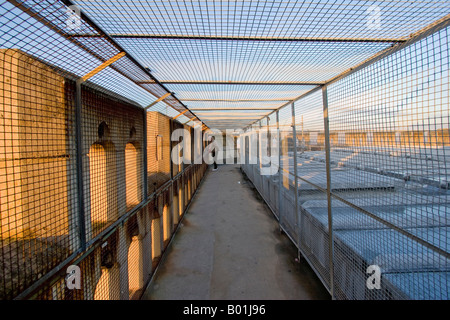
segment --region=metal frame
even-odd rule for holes
[[[327,188],[326,192],[327,198],[328,225],[328,229],[329,245],[328,243],[330,270],[330,292],[333,299],[334,299],[334,271],[333,260],[334,251],[333,228],[332,210],[331,187],[331,177],[330,154],[330,144],[329,127],[328,106],[328,102],[327,89],[325,86],[322,90],[323,114],[324,127],[325,135],[325,148],[326,166]]]
[[[83,166],[83,155],[82,120],[82,94],[81,85],[82,79],[76,81],[75,88],[75,124],[76,130],[75,134],[76,148],[76,159],[77,191],[77,197],[79,213],[79,228],[80,246],[81,250],[86,250],[86,235],[85,220],[84,189]]]
[[[293,42],[373,42],[377,43],[382,42],[402,42],[407,41],[403,38],[340,38],[318,37],[257,37],[253,36],[249,37],[229,36],[217,36],[195,35],[180,35],[175,34],[171,35],[163,34],[134,34],[112,33],[108,36],[112,38],[133,38],[156,39],[174,39],[181,40],[185,39],[192,40],[203,40],[226,41],[254,41]],[[70,37],[92,38],[95,37],[100,37],[100,35],[92,34],[75,34]]]
[[[186,110],[180,113],[171,119],[173,120],[177,119],[179,117],[188,111],[189,110]]]
[[[258,122],[261,129],[261,120],[276,112],[277,128],[281,147],[281,138],[279,122],[279,112],[281,108],[291,105],[294,148],[294,172],[296,224],[298,239],[298,254],[300,254],[300,232],[298,200],[298,180],[302,179],[298,177],[297,156],[297,136],[294,103],[312,93],[322,90],[323,106],[323,117],[325,133],[325,146],[327,185],[326,190],[329,234],[330,286],[332,296],[334,299],[334,249],[332,203],[333,197],[351,206],[382,223],[447,258],[450,257],[449,253],[382,219],[377,217],[361,208],[355,206],[332,192],[331,185],[331,167],[330,154],[331,150],[328,113],[328,102],[327,87],[332,84],[402,49],[407,47],[450,25],[450,14],[414,34],[409,39],[337,38],[272,38],[220,36],[174,35],[137,35],[107,34],[82,12],[82,19],[100,33],[89,35],[70,35],[62,32],[49,22],[35,14],[17,1],[9,0],[14,5],[38,20],[82,49],[87,51],[103,63],[76,81],[75,98],[75,126],[77,194],[80,249],[20,294],[17,298],[22,298],[56,274],[79,253],[85,251],[76,261],[80,261],[103,239],[113,232],[118,225],[122,224],[141,209],[158,194],[173,184],[173,167],[170,168],[172,180],[166,183],[152,195],[147,195],[147,176],[144,172],[143,186],[143,201],[132,210],[120,218],[97,236],[86,243],[85,222],[83,164],[83,136],[81,128],[82,116],[82,83],[108,66],[144,89],[153,94],[144,84],[155,84],[168,92],[144,109],[144,148],[143,159],[144,171],[147,169],[147,125],[145,119],[145,110],[171,95],[185,110],[173,118],[174,120],[189,111],[193,115],[184,125],[198,118],[191,110],[215,111],[220,110],[241,111],[248,110],[266,110],[271,112],[250,123],[248,127]],[[238,41],[279,41],[288,42],[292,41],[317,42],[392,42],[392,46],[378,53],[361,63],[324,82],[249,82],[217,81],[158,81],[153,75],[118,44],[114,39],[123,37],[132,38],[191,39],[225,40]],[[282,99],[244,99],[240,100],[212,99],[184,99],[184,101],[229,102],[288,101],[278,108],[202,109],[189,109],[171,92],[163,84],[182,84],[205,85],[217,84],[224,85],[310,85],[315,87],[292,100]],[[111,58],[106,60],[90,50],[74,39],[78,37],[100,37],[106,39],[120,52]],[[114,67],[112,63],[125,56],[151,79],[147,81],[135,81],[128,75]],[[281,228],[282,214],[282,185],[281,152],[279,152],[279,222]],[[225,128],[228,124],[246,124],[250,121],[244,118],[237,119],[222,117],[217,122]],[[192,166],[187,166],[177,176],[191,170]],[[61,0],[67,5],[73,5],[73,1]],[[92,245],[87,252],[85,248]],[[217,120],[209,120],[212,124]]]
[[[450,24],[450,14],[431,25],[425,28],[414,35],[407,41],[396,45],[381,52],[357,66],[350,69],[325,83],[314,88],[298,97],[294,100],[285,104],[278,109],[273,111],[278,115],[282,108],[291,106],[299,100],[319,90],[322,90],[323,116],[325,135],[325,156],[327,183],[326,190],[306,180],[300,179],[314,186],[319,190],[326,193],[327,202],[328,234],[328,252],[330,264],[329,267],[329,290],[333,300],[335,297],[334,253],[334,244],[333,225],[332,202],[333,198],[338,200],[383,224],[387,227],[400,233],[416,242],[446,258],[450,258],[450,254],[435,245],[431,244],[403,229],[398,227],[357,206],[337,195],[332,192],[331,185],[331,158],[330,153],[331,149],[330,138],[328,112],[328,98],[327,89],[328,85],[336,82],[390,55],[419,41],[432,34],[449,26]],[[296,152],[294,152],[294,170],[297,182],[297,175],[296,171],[297,165]],[[293,107],[292,113],[294,121],[293,120],[294,137],[296,137],[295,128],[295,112]],[[281,203],[279,204],[280,220],[280,227],[281,223]],[[260,120],[259,119],[251,123],[248,127]],[[294,147],[296,143],[296,139],[294,139]],[[278,193],[281,194],[281,186]],[[280,187],[282,182],[279,182]]]
[[[304,85],[321,86],[329,84],[367,64],[370,63],[386,54],[389,54],[405,45],[408,45],[422,37],[425,31],[435,32],[443,23],[448,25],[449,15],[410,36],[410,38],[405,37],[395,38],[350,37],[279,37],[231,36],[203,35],[187,34],[183,35],[177,34],[139,34],[107,33],[95,23],[85,14],[81,12],[82,19],[92,27],[96,31],[90,34],[67,34],[54,27],[51,22],[44,19],[30,11],[27,7],[15,0],[8,0],[8,1],[36,18],[76,45],[92,54],[103,61],[103,59],[97,55],[84,45],[81,39],[88,37],[96,37],[105,39],[121,52],[125,52],[128,59],[150,78],[144,81],[133,79],[113,66],[110,67],[119,72],[135,83],[145,90],[153,94],[151,89],[143,84],[152,84],[156,85],[167,92],[171,91],[164,85],[169,84],[218,84],[231,85],[235,84],[248,85]],[[118,38],[155,38],[162,39],[215,40],[279,42],[297,42],[336,43],[391,43],[391,47],[384,50],[360,64],[355,66],[335,77],[326,81],[284,82],[260,82],[206,81],[190,81],[158,80],[151,74],[149,69],[143,66],[115,40]],[[182,101],[173,95],[176,104],[185,109],[189,109]],[[68,6],[74,5],[74,2],[70,0],[60,0]],[[171,102],[167,104],[179,111]],[[299,98],[296,98],[287,103],[294,102]],[[192,117],[196,116],[192,111]]]
[[[292,116],[292,122],[293,138],[294,150],[293,154],[294,176],[294,187],[295,195],[294,199],[295,213],[295,225],[297,237],[297,243],[300,244],[300,229],[299,220],[298,191],[298,176],[297,153],[297,135],[296,128],[295,109],[294,102],[291,106]],[[297,249],[298,259],[300,259],[300,245],[298,245],[298,251]]]
[[[290,101],[290,99],[183,99],[183,101],[190,102],[264,102],[268,101],[271,102],[286,101]]]
[[[279,179],[278,184],[278,205],[279,219],[278,217],[280,232],[282,227],[282,225],[281,227],[282,219],[282,203],[281,199],[282,195],[282,191],[283,183],[282,185],[283,174],[281,164],[281,150],[279,150],[278,153],[278,165],[279,169],[278,176]],[[278,137],[278,145],[279,149],[281,148],[281,144],[282,142],[280,129],[279,122],[279,110],[277,110],[276,113],[276,121]]]
[[[76,265],[87,257],[91,252],[97,248],[112,234],[116,231],[118,226],[123,226],[128,220],[152,201],[157,200],[160,195],[173,185],[176,180],[181,180],[185,179],[185,173],[189,170],[196,166],[201,166],[192,164],[183,169],[178,174],[162,185],[150,195],[145,195],[140,204],[120,217],[113,223],[95,237],[89,241],[85,247],[78,250],[63,261],[56,267],[51,270],[14,298],[14,300],[32,299],[36,292],[43,284],[48,283],[51,285],[55,282],[59,280],[58,276],[66,275],[66,267],[70,264],[74,264]],[[193,195],[190,201],[184,210],[184,214],[188,209],[193,199]],[[202,182],[206,175],[206,171],[201,180]],[[171,240],[175,234],[174,231],[171,235]],[[198,190],[198,186],[194,193],[194,196]],[[153,277],[155,270],[152,270]],[[145,154],[144,158],[147,158]],[[164,254],[165,251],[161,252]]]

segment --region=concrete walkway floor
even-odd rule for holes
[[[144,293],[143,299],[162,300],[207,300],[211,299],[236,300],[247,299],[251,300],[310,299],[330,299],[329,294],[304,260],[300,263],[294,262],[297,255],[295,247],[285,235],[280,233],[277,221],[263,201],[258,197],[250,182],[246,181],[238,165],[222,165],[217,172],[208,171],[206,176],[197,193],[154,278]]]

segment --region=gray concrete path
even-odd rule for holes
[[[252,300],[281,299],[329,299],[329,295],[305,261],[299,264],[295,262],[296,248],[284,235],[280,234],[277,222],[270,211],[241,173],[238,165],[221,165],[216,173],[209,170],[192,203],[154,278],[143,295],[143,299],[162,300],[182,300],[186,299],[201,300],[216,299],[233,300],[248,299]]]

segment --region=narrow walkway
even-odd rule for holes
[[[233,300],[246,299],[257,300],[274,299],[329,299],[329,295],[306,262],[295,263],[296,248],[285,236],[280,234],[277,222],[267,207],[241,173],[238,165],[222,165],[217,172],[208,171],[206,176],[184,219],[180,228],[168,250],[167,255],[158,270],[153,281],[143,295],[143,299],[172,300],[196,299],[201,300],[216,299]]]

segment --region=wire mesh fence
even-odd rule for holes
[[[155,100],[154,94],[166,93],[164,87],[156,83],[139,86],[138,81],[151,80],[150,75],[129,57],[118,56],[119,61],[111,62],[121,49],[105,35],[92,39],[75,39],[67,27],[67,6],[62,3],[32,2],[1,2],[0,86],[0,201],[1,209],[0,232],[0,299],[135,299],[140,297],[198,184],[193,182],[194,176],[201,179],[206,165],[189,165],[171,175],[171,123],[183,125],[158,112],[145,112],[142,107]],[[67,266],[79,268],[80,284],[76,291],[67,287]],[[79,33],[99,33],[86,19],[80,19]],[[174,208],[172,192],[184,189],[190,191]],[[178,114],[186,108],[174,98],[169,103]],[[109,60],[107,69],[96,70]],[[193,115],[186,111],[183,116],[188,120]]]
[[[148,184],[148,192],[152,193],[166,182],[170,180],[171,176],[171,141],[170,118],[167,117],[157,112],[149,111],[151,112],[147,112],[147,139],[148,143],[147,154],[148,173],[149,177]]]
[[[2,251],[1,268],[1,289],[4,295],[11,297],[21,291],[67,258],[79,248],[79,240],[73,226],[77,221],[77,204],[73,197],[76,183],[76,166],[73,140],[68,139],[69,134],[74,136],[75,128],[73,97],[73,86],[65,82],[63,77],[41,62],[19,50],[9,49],[2,49],[0,55],[1,60],[2,94],[2,113],[0,130],[1,232]],[[41,85],[43,77],[46,85]]]
[[[83,84],[81,128],[84,148],[81,169],[76,162],[75,108],[73,104],[75,87],[74,82],[61,77],[42,63],[18,51],[4,51],[2,70],[3,80],[2,97],[4,104],[2,121],[1,198],[2,209],[1,232],[1,298],[31,297],[41,299],[134,299],[140,297],[168,242],[197,185],[193,180],[195,175],[199,180],[205,170],[204,165],[191,165],[180,171],[176,182],[177,188],[186,190],[181,202],[172,200],[173,189],[170,168],[170,119],[158,113],[143,113],[141,108]],[[66,285],[66,273],[56,272],[57,267],[71,264],[79,266],[82,274],[81,290],[69,290]],[[85,217],[80,217],[76,172],[82,169]],[[127,219],[127,226],[116,225],[121,217]],[[34,77],[46,77],[46,81],[36,83]],[[144,194],[144,181],[148,181],[148,194]],[[152,129],[145,133],[144,122]],[[149,165],[144,171],[144,155]],[[152,122],[156,119],[163,123],[155,126]],[[149,143],[144,146],[144,135]],[[127,285],[127,295],[122,294]],[[83,249],[82,241],[88,242]],[[82,225],[85,231],[80,233]]]
[[[449,209],[448,176],[448,140],[437,138],[449,130],[448,105],[448,28],[445,28],[331,85],[328,89],[330,136],[338,134],[332,143],[330,164],[335,176],[331,176],[331,187],[336,198],[343,200],[334,202],[337,208],[333,215],[333,227],[336,231],[334,270],[343,274],[342,266],[354,274],[352,278],[364,284],[367,266],[378,265],[381,269],[384,286],[381,290],[361,290],[353,293],[360,298],[389,298],[402,297],[440,299],[448,299],[448,263],[449,255],[447,221]],[[344,279],[336,278],[336,286],[345,288]],[[358,259],[348,260],[355,252],[363,252]],[[344,289],[340,296],[347,296]]]
[[[270,201],[270,188],[262,188],[258,174],[247,163],[242,167],[279,220],[280,226],[298,247],[302,257],[307,260],[335,299],[449,299],[449,238],[448,234],[449,190],[448,182],[449,106],[448,22],[413,39],[397,49],[363,65],[336,80],[315,89],[277,111],[280,136],[279,196],[281,200],[276,207]]]
[[[133,1],[0,1],[0,209],[0,298],[77,299],[137,299],[159,261],[207,166],[195,163],[195,120],[204,119],[208,127],[244,129],[239,139],[239,155],[243,169],[269,205],[285,231],[336,299],[448,299],[448,247],[449,175],[447,171],[450,143],[448,28],[448,1],[383,1],[369,7],[366,1],[331,2],[325,1],[300,2],[232,1],[149,1],[145,3]],[[66,277],[76,279],[81,274],[80,290],[70,290]],[[171,140],[174,130],[184,129],[180,143]],[[66,266],[73,265],[73,274],[66,274]]]

